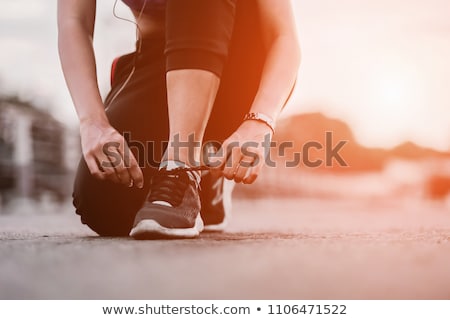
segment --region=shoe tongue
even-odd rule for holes
[[[168,160],[166,161],[162,161],[160,164],[159,170],[165,170],[170,172],[172,170],[180,168],[185,168],[186,166],[183,162],[172,160]],[[170,203],[166,201],[156,200],[158,201],[153,201],[152,203],[161,205],[169,207],[173,207],[174,206]]]
[[[187,167],[186,164],[180,161],[172,160],[169,160],[161,162],[159,169],[165,169],[168,171],[180,168],[185,168]]]
[[[169,160],[161,162],[160,166],[160,170],[164,169],[169,172],[169,176],[170,175],[170,171],[173,170],[181,168],[190,168],[184,162],[173,160]],[[187,171],[187,174],[189,178],[193,181],[199,186],[200,185],[201,177],[200,173],[196,171]]]

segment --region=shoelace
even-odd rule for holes
[[[211,169],[211,167],[204,165],[203,166],[187,167],[180,167],[172,169],[169,171],[168,172],[172,173],[185,172],[202,171],[210,171]]]
[[[169,170],[163,169],[159,170],[157,174],[152,179],[152,184],[151,191],[148,198],[148,202],[160,201],[164,201],[169,203],[175,207],[181,204],[185,191],[191,180],[187,172],[211,170],[206,166],[196,166],[198,167],[177,168]],[[196,180],[197,187],[199,187],[198,183]]]

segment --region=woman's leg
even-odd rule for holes
[[[169,120],[170,126],[169,143],[165,161],[175,160],[186,164],[190,167],[200,166],[201,146],[205,129],[212,109],[220,81],[218,76],[208,71],[202,70],[186,70],[170,70],[167,75],[168,101]]]
[[[258,5],[256,0],[237,1],[236,8],[235,25],[230,46],[228,58],[224,68],[219,89],[205,133],[204,142],[218,146],[236,130],[242,122],[245,114],[249,111],[258,89],[267,53],[263,42],[258,11]],[[205,230],[212,231],[223,231],[231,215],[232,203],[232,192],[235,182],[227,180],[222,176],[213,175],[209,172],[202,177],[200,194],[201,202],[201,216],[205,225]]]
[[[186,163],[190,166],[198,166],[200,158],[201,143],[220,83],[220,79],[228,53],[234,23],[235,7],[235,0],[171,0],[167,2],[166,23],[166,40],[167,88],[170,130],[167,156],[168,160],[176,160]],[[175,148],[180,146],[180,141],[183,146],[182,148]]]
[[[76,213],[81,216],[82,223],[87,225],[94,231],[101,236],[128,236],[133,223],[134,215],[140,207],[145,198],[148,187],[142,189],[125,187],[112,182],[99,180],[92,176],[89,171],[84,160],[85,159],[81,159],[77,171],[73,195],[73,203],[76,209]]]
[[[149,197],[141,210],[137,213],[133,229],[130,234],[136,238],[147,238],[172,237],[177,238],[197,236],[203,228],[200,212],[199,184],[200,176],[197,172],[187,172],[178,168],[186,166],[191,167],[199,166],[203,136],[219,86],[221,73],[226,60],[234,22],[235,0],[168,0],[166,11],[166,44],[165,51],[166,57],[168,112],[170,126],[169,143],[162,168],[153,180]]]

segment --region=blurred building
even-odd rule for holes
[[[245,197],[265,197],[269,196],[339,198],[372,200],[391,199],[413,199],[446,201],[450,202],[450,151],[444,152],[406,142],[391,149],[371,148],[360,144],[349,126],[340,119],[329,118],[319,113],[296,115],[282,119],[277,124],[277,131],[272,140],[278,143],[278,148],[272,148],[271,155],[272,164],[266,168],[256,182],[250,188],[238,185],[235,194]],[[342,165],[335,159],[327,164],[327,151],[343,142],[345,142],[339,150],[339,155],[346,165]],[[318,166],[308,165],[308,161],[321,161]],[[289,143],[285,149],[280,148],[283,143]],[[311,150],[303,147],[312,146]]]
[[[80,150],[77,144],[78,137],[74,135],[63,125],[47,113],[37,109],[30,104],[15,98],[0,98],[0,199],[3,204],[16,197],[39,199],[43,195],[49,195],[57,201],[64,201],[70,195],[71,183],[71,177],[73,173],[73,159],[74,149]]]

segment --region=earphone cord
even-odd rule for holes
[[[118,19],[121,20],[132,23],[136,28],[136,42],[137,44],[136,53],[134,56],[132,69],[130,73],[122,85],[117,91],[111,99],[109,103],[112,103],[128,84],[132,77],[135,71],[136,67],[137,57],[141,52],[142,44],[141,37],[142,39],[142,34],[141,30],[139,26],[139,22],[141,18],[147,3],[147,0],[145,0],[143,5],[136,20],[136,21],[121,17],[116,13],[116,9],[118,1],[119,0],[115,0],[113,7],[113,16]]]

